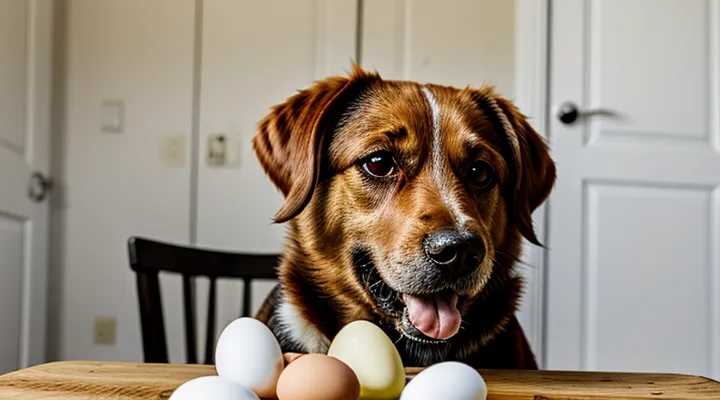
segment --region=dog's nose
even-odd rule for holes
[[[485,256],[485,249],[482,240],[476,235],[469,233],[463,233],[453,230],[444,230],[429,235],[425,240],[424,247],[427,255],[433,263],[446,268],[454,275],[458,276],[466,274],[472,271],[476,268]]]

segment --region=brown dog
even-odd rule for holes
[[[495,94],[491,88],[461,89],[403,81],[390,81],[356,67],[350,77],[334,77],[318,82],[276,106],[259,124],[259,132],[253,141],[255,152],[266,173],[286,199],[274,220],[288,223],[289,235],[279,271],[280,284],[273,290],[256,317],[266,323],[277,336],[285,352],[325,352],[331,340],[346,323],[360,319],[376,322],[394,340],[406,366],[424,366],[446,360],[459,360],[478,368],[538,368],[534,355],[514,314],[523,285],[513,268],[521,250],[521,236],[538,245],[530,214],[547,198],[555,181],[555,167],[544,142],[511,103]]]

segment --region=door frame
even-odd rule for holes
[[[550,106],[548,98],[549,78],[550,0],[515,0],[515,103],[523,113],[529,117],[529,122],[545,139],[550,140],[549,126]],[[547,259],[547,249],[525,242],[523,259],[528,265],[520,265],[519,270],[525,272],[526,284],[525,293],[522,300],[523,305],[530,305],[519,316],[535,353],[540,367],[544,369],[546,362],[546,296],[547,276],[545,272],[549,266]],[[533,217],[538,238],[544,245],[550,248],[547,242],[547,222],[548,210],[553,195],[534,213]]]
[[[27,72],[26,85],[27,91],[26,130],[33,132],[43,140],[33,140],[30,150],[34,169],[51,177],[51,148],[52,134],[55,129],[52,125],[53,101],[54,30],[57,2],[53,0],[31,0],[27,2],[28,9],[27,32]],[[25,368],[47,362],[47,334],[48,284],[51,218],[50,212],[50,197],[42,202],[34,205],[35,217],[43,220],[44,227],[38,230],[36,226],[30,225],[24,240],[33,240],[32,248],[25,243],[25,262],[23,270],[19,368]]]

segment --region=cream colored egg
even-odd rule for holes
[[[391,340],[379,327],[369,321],[359,320],[346,325],[336,336],[333,340],[327,354],[340,360],[347,364],[356,374],[360,383],[360,399],[398,399],[405,385],[405,372],[399,353]]]

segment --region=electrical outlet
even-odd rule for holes
[[[97,317],[94,321],[94,343],[97,345],[114,345],[116,341],[116,318],[112,317]]]

